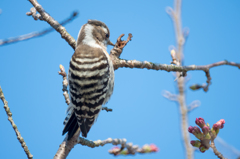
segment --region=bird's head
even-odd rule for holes
[[[101,22],[102,21],[93,20],[89,20],[87,21],[89,22],[82,26],[82,27],[79,33],[77,42],[77,46],[82,43],[83,44],[89,45],[93,47],[97,47],[101,46],[102,48],[106,49],[107,45],[111,45],[114,46],[114,44],[109,40],[110,34],[110,32],[108,28],[105,23]]]

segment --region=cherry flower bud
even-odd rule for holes
[[[199,148],[200,152],[204,153],[207,149],[208,150],[204,145],[201,145]]]
[[[200,147],[201,143],[199,140],[193,140],[190,142],[192,146],[196,147]]]
[[[209,130],[209,127],[205,126],[203,126],[202,130],[204,135],[208,134]]]
[[[193,90],[197,90],[201,88],[202,88],[202,86],[198,84],[196,84],[189,87],[191,88],[189,89]]]
[[[196,118],[195,122],[199,127],[204,128],[202,127],[206,125],[204,119],[200,117],[198,118]]]

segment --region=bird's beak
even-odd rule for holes
[[[107,44],[110,45],[115,46],[109,39]]]

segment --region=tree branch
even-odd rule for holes
[[[139,68],[143,69],[144,68],[155,70],[164,70],[170,72],[170,71],[177,72],[185,72],[193,70],[201,70],[206,71],[213,67],[219,66],[222,65],[228,65],[235,66],[239,68],[240,68],[240,64],[238,63],[230,62],[226,61],[222,61],[207,65],[199,66],[194,65],[186,66],[169,65],[165,64],[158,64],[146,61],[140,62],[142,61],[132,60],[127,60],[121,59],[119,58],[123,50],[123,48],[131,39],[133,34],[129,34],[129,36],[127,40],[122,42],[121,38],[125,34],[122,34],[118,39],[117,43],[116,43],[114,48],[110,51],[110,55],[112,59],[114,67],[115,70],[122,67],[131,68]],[[47,22],[57,31],[61,34],[62,38],[64,38],[75,51],[75,39],[68,33],[64,27],[63,27],[47,13],[45,11],[39,3],[35,0],[29,0],[41,15],[43,20]]]
[[[150,147],[149,146],[147,145],[143,146],[143,148],[139,148],[139,146],[138,145],[134,145],[131,143],[127,143],[127,140],[125,139],[115,139],[109,138],[105,140],[99,140],[93,141],[85,139],[86,138],[79,137],[77,143],[79,144],[93,148],[101,146],[103,146],[110,143],[110,144],[115,145],[121,145],[121,148],[116,148],[116,147],[110,150],[109,151],[110,154],[118,155],[121,154],[125,154],[125,155],[129,154],[142,153],[157,152],[158,150],[158,148],[154,145],[150,145]],[[123,153],[122,153],[125,147],[126,149],[127,147],[127,151],[126,151]],[[149,147],[150,149],[149,151]]]
[[[58,66],[60,67],[60,71],[58,72],[60,76],[61,75],[63,78],[63,83],[62,81],[63,86],[63,90],[62,88],[64,99],[65,97],[65,102],[66,102],[68,106],[70,104],[70,100],[67,88],[68,87],[67,72],[66,74],[65,69],[63,65]]]
[[[70,140],[67,140],[68,136],[67,134],[64,140],[60,145],[58,150],[53,159],[65,159],[68,155],[72,149],[77,143],[78,138],[80,134],[80,130],[79,128]]]
[[[177,86],[179,93],[178,97],[178,101],[177,101],[180,107],[181,122],[181,126],[182,136],[184,142],[184,146],[186,150],[186,155],[188,159],[193,159],[193,150],[190,144],[190,137],[187,130],[188,128],[188,110],[186,105],[185,92],[185,78],[184,78],[186,75],[187,69],[176,73],[178,79],[177,82]],[[173,11],[173,9],[169,7],[167,11],[168,13],[172,18],[175,30],[177,47],[176,54],[174,56],[175,50],[171,51],[171,57],[172,55],[173,60],[173,64],[175,60],[178,67],[195,69],[200,68],[194,65],[190,66],[182,66],[183,60],[183,46],[185,42],[185,39],[183,35],[181,23],[181,0],[175,0],[175,6]],[[175,59],[173,57],[177,57]]]
[[[212,148],[215,155],[220,159],[226,159],[224,157],[216,148],[214,141],[212,139],[210,147]]]
[[[8,118],[8,119],[10,122],[16,134],[17,138],[25,152],[28,158],[28,159],[32,159],[33,157],[33,156],[30,152],[23,138],[18,130],[17,126],[16,125],[13,120],[12,115],[12,114],[9,107],[8,108],[8,103],[5,98],[1,87],[0,88],[0,97],[4,105],[4,108],[7,114]]]
[[[11,38],[3,40],[0,39],[0,46],[4,46],[5,45],[14,43],[26,40],[37,37],[42,36],[51,32],[54,31],[54,28],[51,27],[49,28],[39,32],[34,32],[27,34],[23,35],[13,38]],[[78,14],[78,12],[73,12],[70,17],[60,23],[62,25],[64,25],[70,22],[76,18]],[[28,15],[32,15],[33,14],[29,14],[32,12],[26,14]]]
[[[118,59],[114,59],[114,66],[115,70],[119,68],[125,67],[126,68],[139,68],[141,69],[146,68],[150,70],[163,70],[169,72],[186,72],[190,71],[199,70],[205,71],[211,68],[223,65],[228,65],[238,67],[240,70],[240,63],[229,62],[225,60],[223,61],[218,62],[206,65],[197,65],[181,66],[170,64],[171,65],[163,64],[159,64],[146,61],[144,61],[130,60]]]
[[[72,36],[67,32],[65,28],[50,16],[36,0],[29,0],[30,3],[34,6],[41,16],[44,21],[45,21],[53,27],[56,31],[60,33],[62,38],[66,40],[71,47],[75,50],[76,42]]]

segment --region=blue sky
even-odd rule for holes
[[[0,47],[0,84],[13,114],[13,118],[35,159],[52,158],[64,138],[61,134],[63,127],[62,123],[65,116],[66,105],[62,93],[62,77],[58,75],[60,63],[68,70],[70,59],[73,53],[72,49],[60,36],[56,31],[44,36],[26,41]],[[143,69],[136,69],[122,68],[115,71],[115,86],[113,95],[106,106],[112,108],[113,112],[101,112],[97,121],[88,135],[88,139],[93,140],[110,138],[126,138],[128,142],[132,142],[140,146],[153,143],[161,149],[159,153],[133,156],[138,159],[179,158],[185,158],[180,129],[179,107],[173,102],[169,101],[162,96],[164,89],[176,94],[174,78],[172,73]],[[65,1],[45,1],[39,0],[39,2],[49,14],[59,21],[65,20],[75,9],[81,13],[78,18],[65,26],[68,32],[76,39],[80,28],[89,19],[101,20],[107,24],[111,33],[110,38],[114,43],[120,34],[133,33],[133,40],[125,47],[121,57],[125,59],[147,61],[169,64],[171,59],[168,47],[175,44],[175,36],[172,21],[164,9],[168,6],[173,6],[173,1],[129,1],[125,0],[119,1],[77,1],[73,0]],[[240,1],[203,1],[183,1],[182,8],[182,24],[191,30],[184,49],[185,65],[195,64],[200,66],[227,59],[226,60],[240,63],[240,56],[238,52],[240,32]],[[239,136],[240,88],[239,82],[240,78],[240,70],[235,67],[227,66],[221,66],[210,70],[212,83],[208,92],[189,90],[189,86],[196,83],[205,83],[206,79],[204,72],[200,71],[194,71],[187,73],[190,79],[186,85],[186,100],[188,104],[195,100],[201,100],[201,106],[189,114],[189,124],[194,125],[195,117],[202,117],[211,125],[221,119],[225,119],[226,123],[219,135],[225,142],[240,150]],[[2,12],[0,16],[0,40],[42,30],[50,26],[44,21],[36,21],[24,14],[33,6],[27,1],[15,1],[1,0],[0,5]],[[0,136],[0,158],[27,158],[16,137],[15,133],[7,120],[7,116],[3,108],[0,111],[0,123],[1,127]],[[100,158],[109,159],[115,157],[107,153],[112,145],[92,149],[78,144],[67,157],[72,159],[79,158]],[[217,158],[212,151],[208,151],[203,154],[199,152],[195,153],[195,159],[210,158]],[[236,154],[220,146],[220,150],[230,158],[237,158]],[[132,155],[125,158],[133,158]],[[192,134],[191,139],[195,139]]]

